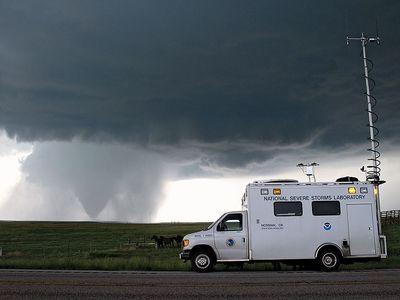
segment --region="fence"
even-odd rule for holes
[[[393,210],[389,211],[382,211],[381,214],[381,223],[385,225],[388,224],[400,224],[400,210]]]

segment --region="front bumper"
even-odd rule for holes
[[[190,250],[182,250],[184,251],[180,253],[179,256],[180,259],[185,261],[185,262],[190,259]]]

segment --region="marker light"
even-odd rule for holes
[[[189,240],[188,239],[184,239],[183,242],[183,247],[187,247],[189,244]]]
[[[378,188],[376,185],[374,188],[374,196],[377,197],[378,195],[378,191],[379,193]]]
[[[273,195],[281,195],[281,189],[276,188],[274,189],[273,190]]]
[[[357,189],[354,187],[349,187],[348,189],[348,193],[351,194],[353,194],[357,193]]]

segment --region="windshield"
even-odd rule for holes
[[[222,216],[220,217],[214,222],[210,225],[208,226],[206,230],[207,230],[211,229],[214,225],[220,221],[225,214],[222,214],[224,215],[220,215]]]

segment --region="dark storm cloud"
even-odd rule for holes
[[[1,1],[0,9],[0,124],[10,135],[26,141],[47,140],[69,140],[75,137],[95,141],[114,141],[139,144],[143,146],[181,148],[193,142],[201,144],[199,156],[202,162],[232,167],[269,159],[279,150],[266,151],[262,146],[308,144],[310,140],[319,148],[339,148],[347,144],[365,143],[367,118],[364,113],[365,105],[359,43],[345,44],[346,27],[351,35],[359,36],[362,31],[374,35],[377,16],[384,42],[382,46],[371,45],[368,49],[369,56],[375,61],[376,94],[380,100],[377,110],[383,118],[380,124],[387,139],[398,140],[400,105],[397,96],[400,89],[400,66],[396,63],[400,58],[399,18],[400,4],[396,1],[337,1],[330,3],[315,1],[253,1],[249,2],[223,1],[119,1],[112,4],[107,1],[35,1],[29,2]],[[253,150],[242,145],[260,145]],[[231,147],[241,141],[240,147]]]

